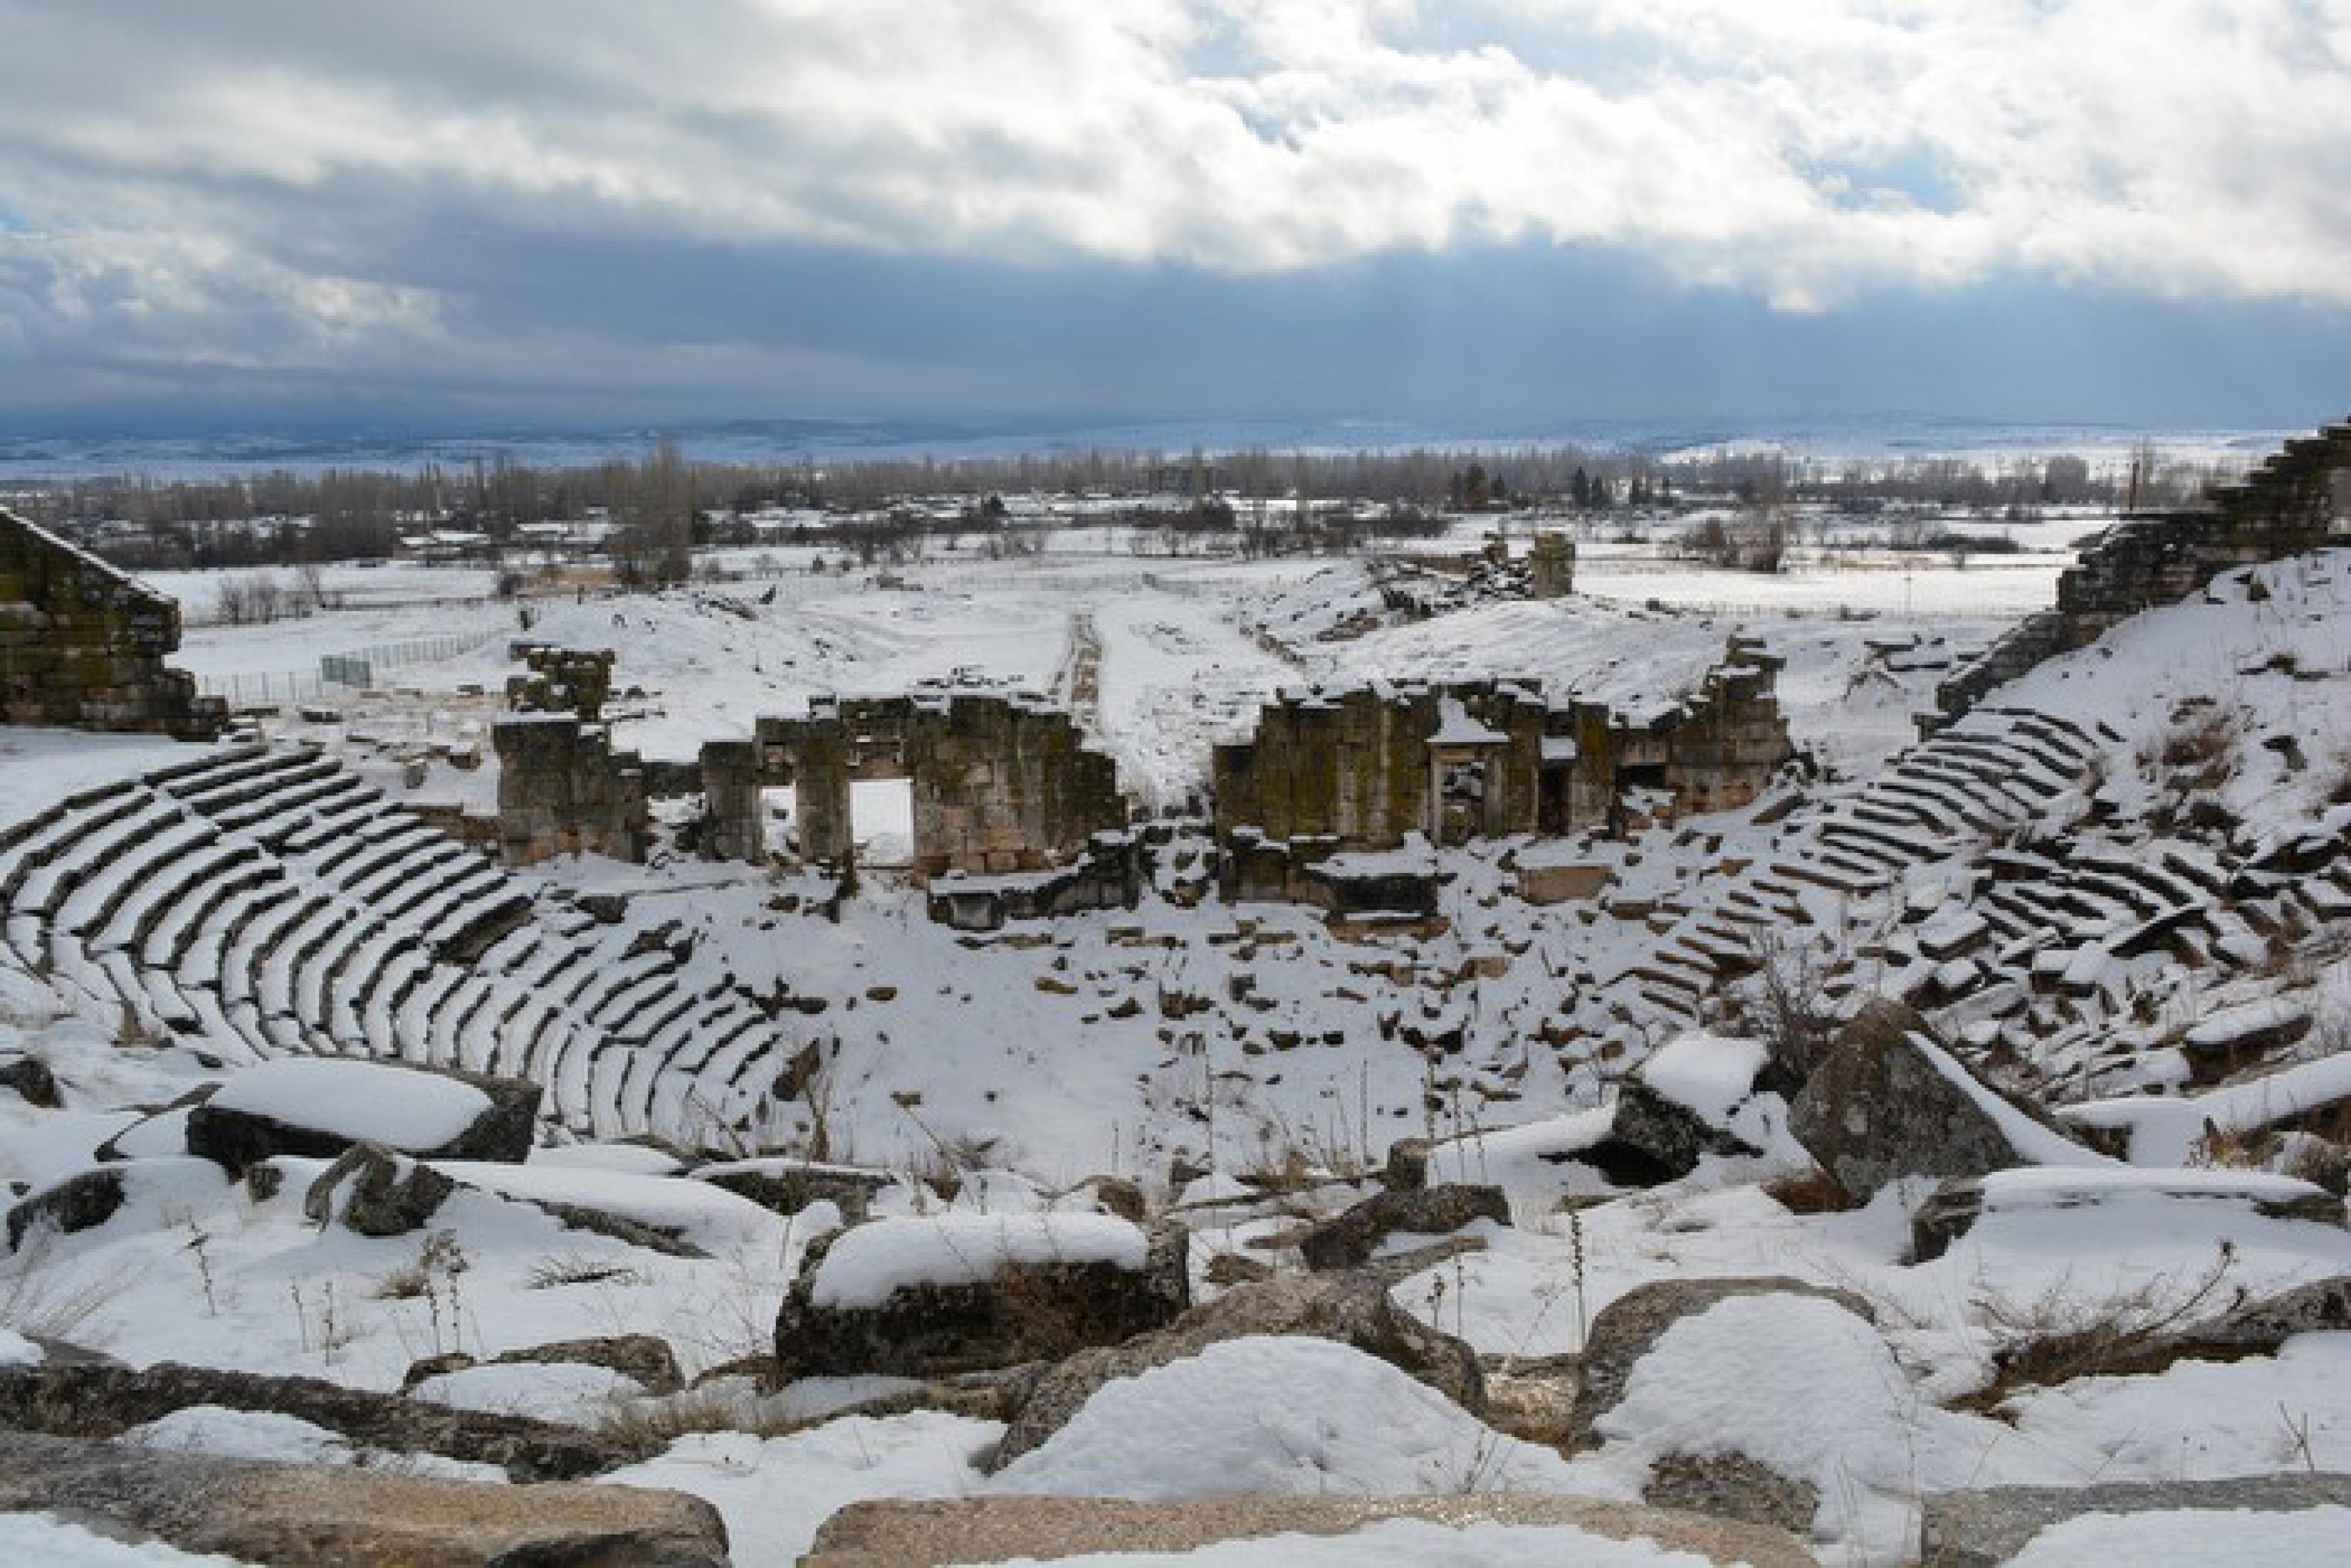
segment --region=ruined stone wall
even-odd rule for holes
[[[1573,541],[1562,534],[1547,532],[1537,535],[1531,542],[1527,560],[1530,595],[1537,601],[1567,597],[1573,592],[1575,550]]]
[[[882,698],[820,699],[802,720],[761,717],[750,746],[756,774],[744,779],[740,760],[722,742],[704,748],[706,852],[720,858],[750,859],[744,852],[758,841],[758,788],[789,783],[794,789],[800,858],[807,862],[847,866],[854,855],[850,785],[856,779],[906,778],[911,783],[914,871],[925,876],[1043,871],[1076,861],[1095,834],[1124,830],[1129,815],[1112,759],[1088,747],[1069,714],[1034,698],[959,693]]]
[[[508,677],[505,692],[509,707],[519,712],[569,712],[587,725],[599,721],[611,693],[615,654],[611,649],[590,651],[563,648],[543,643],[527,643],[512,644],[509,655],[524,662],[529,673]]]
[[[501,857],[507,865],[530,864],[558,854],[592,852],[634,862],[643,861],[649,844],[650,819],[641,759],[633,753],[612,750],[608,731],[567,714],[519,714],[502,716],[494,726],[493,739],[499,761],[498,815]]]
[[[757,739],[709,741],[701,747],[699,773],[705,810],[699,850],[702,858],[765,864],[767,858],[759,747]]]
[[[1075,858],[1093,833],[1124,829],[1128,817],[1110,758],[1086,748],[1070,715],[1040,704],[959,695],[940,706],[917,704],[906,740],[905,761],[912,786],[915,864],[926,875],[950,870],[1003,872],[1040,870]]]
[[[1697,691],[1642,723],[1622,718],[1603,704],[1573,704],[1566,727],[1573,741],[1574,758],[1567,793],[1572,821],[1629,825],[1625,808],[1631,790],[1643,788],[1662,791],[1662,805],[1645,815],[1663,820],[1741,808],[1758,800],[1773,777],[1794,755],[1793,742],[1776,698],[1776,675],[1782,663],[1752,640],[1732,637],[1722,663],[1708,672]]]
[[[1993,689],[2022,674],[2047,658],[2088,645],[2128,616],[2186,599],[2223,570],[2286,558],[2321,547],[2346,519],[2345,474],[2351,469],[2351,423],[2340,423],[2288,443],[2241,482],[2216,491],[2211,509],[2128,517],[2107,529],[2060,579],[2054,611],[2028,619],[1994,644],[1984,656],[1937,690],[1937,713],[1922,719],[1920,727],[1931,733],[1964,715]]]
[[[1214,748],[1214,820],[1220,839],[1246,827],[1272,841],[1326,838],[1343,850],[1389,850],[1415,831],[1448,840],[1537,831],[1542,797],[1541,774],[1547,710],[1539,691],[1522,685],[1488,682],[1287,692],[1262,709],[1254,738]],[[1442,793],[1447,767],[1477,770],[1482,787],[1475,806],[1448,805]],[[1486,737],[1442,745],[1449,714]]]
[[[1323,893],[1306,897],[1312,867],[1331,854],[1392,850],[1417,832],[1440,844],[1519,834],[1556,833],[1578,824],[1625,825],[1627,794],[1644,787],[1655,792],[1646,811],[1665,818],[1739,808],[1756,800],[1795,751],[1775,694],[1779,662],[1749,640],[1732,638],[1724,659],[1688,696],[1638,722],[1596,702],[1552,708],[1535,685],[1497,682],[1287,692],[1261,710],[1255,737],[1214,751],[1215,821],[1227,896],[1326,902]]]
[[[182,622],[174,601],[142,586],[121,571],[13,514],[0,511],[0,717],[9,723],[164,734],[185,739],[213,739],[226,724],[225,704],[197,697],[192,676],[166,666],[163,659],[179,646]]]

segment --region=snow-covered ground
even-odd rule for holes
[[[273,1192],[183,1154],[185,1111],[144,1118],[244,1059],[202,1031],[161,1038],[91,1004],[68,972],[0,950],[0,1060],[38,1058],[57,1077],[58,1110],[0,1089],[0,1180],[25,1193],[87,1170],[109,1139],[138,1158],[115,1216],[0,1260],[0,1365],[57,1336],[145,1365],[170,1359],[397,1389],[413,1362],[632,1332],[662,1335],[702,1389],[657,1396],[610,1369],[518,1362],[439,1372],[417,1390],[427,1400],[619,1427],[695,1414],[655,1456],[603,1479],[695,1491],[725,1513],[739,1562],[789,1563],[837,1506],[863,1498],[1510,1490],[1634,1500],[1669,1455],[1735,1449],[1811,1484],[1820,1500],[1799,1531],[1825,1562],[1898,1563],[1914,1548],[1922,1496],[1943,1490],[2351,1469],[2351,1332],[2294,1334],[2273,1354],[1995,1387],[1999,1359],[2021,1334],[2225,1303],[2351,1272],[2351,1235],[2338,1223],[2256,1212],[2253,1199],[2308,1194],[2280,1174],[2182,1168],[2216,1154],[2204,1131],[2259,1127],[2283,1094],[2333,1094],[2342,1077],[2319,1028],[2270,1089],[2101,1103],[2084,1119],[2133,1130],[2126,1155],[1994,1181],[1981,1218],[1937,1259],[1909,1261],[1919,1179],[1824,1213],[1783,1181],[1812,1170],[1776,1096],[1745,1094],[1759,1048],[1633,1013],[1623,991],[1681,904],[1800,841],[1750,811],[1632,835],[1446,851],[1439,925],[1359,931],[1291,906],[1193,904],[1205,842],[1179,833],[1141,906],[976,937],[929,922],[917,888],[880,871],[828,918],[815,879],[695,862],[557,862],[516,878],[546,909],[592,894],[626,900],[605,950],[674,949],[689,993],[737,987],[771,1005],[799,1082],[788,1096],[753,1080],[711,1124],[713,1139],[858,1163],[880,1182],[876,1225],[833,1247],[822,1281],[836,1304],[969,1272],[969,1249],[1132,1263],[1142,1232],[1095,1209],[1087,1177],[1132,1177],[1154,1209],[1186,1219],[1195,1295],[1235,1259],[1280,1262],[1297,1223],[1352,1202],[1397,1139],[1441,1138],[1435,1176],[1501,1186],[1513,1223],[1470,1225],[1470,1251],[1403,1270],[1393,1301],[1495,1361],[1579,1354],[1604,1308],[1656,1281],[1782,1275],[1857,1294],[1876,1323],[1813,1296],[1734,1297],[1674,1325],[1580,1453],[1509,1433],[1363,1353],[1312,1339],[1244,1337],[1106,1387],[1061,1434],[994,1475],[980,1461],[1004,1427],[965,1413],[830,1414],[904,1380],[815,1379],[768,1393],[731,1363],[763,1353],[801,1260],[845,1220],[831,1198],[778,1214],[641,1145],[552,1138],[525,1164],[442,1162],[459,1186],[422,1234],[371,1239],[304,1212],[326,1161],[283,1155]],[[1844,801],[1905,745],[1936,681],[2045,597],[2047,564],[1851,570],[1772,580],[1603,559],[1570,601],[1479,602],[1419,622],[1381,616],[1365,564],[1140,559],[1109,549],[1005,562],[930,559],[880,588],[861,575],[695,587],[653,597],[533,601],[533,637],[616,651],[620,740],[669,757],[828,692],[890,692],[925,679],[1057,689],[1081,638],[1102,655],[1089,720],[1139,798],[1171,808],[1201,785],[1212,741],[1246,733],[1264,695],[1303,682],[1510,674],[1636,711],[1696,682],[1734,632],[1764,639],[1797,737],[1831,771],[1813,804]],[[2187,698],[2204,694],[2238,714],[2242,766],[2215,789],[2246,852],[2326,827],[2351,749],[2351,569],[2330,557],[2236,580],[2039,671],[2008,694],[2102,738],[2103,807],[2077,789],[2045,810],[2120,833]],[[192,638],[192,666],[256,672],[349,646],[481,630],[477,648],[398,670],[392,692],[329,726],[278,714],[270,731],[323,739],[399,794],[387,758],[425,738],[478,741],[506,675],[512,606],[360,610]],[[1396,1523],[1196,1552],[1209,1562],[1667,1560],[1662,1549],[1566,1531]],[[1656,1088],[1761,1149],[1636,1192],[1569,1160],[1605,1131],[1613,1094],[1646,1056]],[[2274,1024],[2281,995],[2332,1020],[2351,1006],[2341,926],[2321,925],[2258,962],[2171,976],[2220,1026]],[[0,738],[0,829],[81,789],[180,760],[182,747],[29,732]],[[328,1063],[255,1071],[223,1103],[371,1123],[424,1145],[473,1106],[464,1095],[355,1105]],[[289,1417],[189,1409],[139,1432],[149,1446],[360,1464],[350,1445]],[[2082,1523],[2036,1547],[2049,1562],[2210,1553],[2206,1518]],[[1905,910],[1944,896],[1937,865],[1877,904],[1807,888],[1807,919],[1878,954]],[[1543,856],[1595,863],[1611,878],[1610,910],[1521,901],[1518,870]],[[0,1520],[0,1555],[110,1561],[64,1522]],[[2321,1561],[2339,1521],[2322,1511],[2231,1539]],[[421,794],[486,804],[494,776],[437,761]],[[663,1232],[701,1257],[564,1223],[565,1205]]]

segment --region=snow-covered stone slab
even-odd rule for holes
[[[1351,1345],[1303,1335],[1253,1335],[1207,1345],[1201,1352],[1102,1385],[1060,1431],[998,1472],[994,1487],[1000,1491],[1169,1500],[1246,1493],[1436,1493],[1474,1490],[1579,1490],[1565,1461],[1549,1448],[1508,1438],[1407,1374]]]
[[[786,1376],[876,1372],[924,1375],[994,1367],[1120,1340],[1170,1322],[1189,1303],[1188,1239],[1181,1226],[1144,1228],[1111,1215],[1055,1213],[998,1215],[963,1213],[873,1220],[813,1244],[778,1318],[777,1354]]]
[[[157,1538],[187,1551],[225,1553],[241,1562],[428,1562],[449,1564],[550,1561],[657,1562],[681,1568],[717,1568],[728,1561],[725,1524],[711,1504],[681,1493],[590,1485],[501,1486],[425,1478],[377,1469],[270,1463],[16,1433],[0,1434],[0,1511],[66,1511],[131,1539]]]
[[[2309,1032],[2313,1022],[2308,1008],[2290,999],[2276,997],[2229,1009],[2195,1024],[2182,1038],[2181,1043],[2203,1076],[2216,1077],[2269,1051],[2294,1042]]]
[[[2341,1225],[2345,1217],[2344,1200],[2310,1182],[2262,1172],[2222,1169],[2152,1170],[2114,1166],[2093,1168],[2010,1169],[1945,1181],[1913,1216],[1913,1255],[1920,1261],[1938,1257],[1980,1220],[1993,1214],[2020,1214],[2153,1202],[2231,1203],[2260,1216]]]
[[[1800,1568],[1814,1560],[1796,1541],[1777,1530],[1593,1499],[1491,1492],[1455,1497],[1233,1497],[1208,1503],[1150,1503],[1102,1498],[987,1497],[922,1501],[866,1501],[842,1509],[825,1522],[802,1563],[822,1568],[899,1562],[1008,1561],[1082,1554],[1112,1562],[1130,1553],[1210,1553],[1215,1560],[1331,1565],[1415,1564],[1431,1562],[1552,1563],[1612,1565],[1704,1562],[1748,1563],[1754,1568]]]
[[[2304,1472],[2198,1481],[2117,1482],[2082,1487],[2014,1486],[1930,1495],[1924,1500],[1917,1559],[1953,1568],[1988,1568],[2009,1563],[2212,1562],[2320,1563],[2333,1557],[2351,1537],[2351,1474]]]
[[[2064,1120],[2127,1138],[2126,1155],[2134,1164],[2162,1166],[2186,1164],[2209,1131],[2231,1135],[2280,1127],[2335,1113],[2351,1098],[2351,1055],[2338,1055],[2295,1066],[2264,1077],[2184,1097],[2143,1095],[2095,1102],[2067,1108],[2061,1113]]]
[[[107,1164],[71,1175],[31,1192],[6,1211],[6,1246],[13,1252],[38,1229],[48,1228],[61,1234],[74,1234],[121,1221],[154,1228],[200,1213],[223,1197],[228,1184],[217,1166],[185,1155]]]
[[[214,1160],[235,1174],[270,1155],[291,1154],[329,1158],[362,1141],[420,1157],[520,1162],[529,1154],[541,1090],[531,1081],[432,1071],[402,1065],[348,1060],[284,1058],[263,1063],[232,1077],[188,1118],[188,1152]]]

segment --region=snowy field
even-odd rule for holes
[[[1988,643],[2008,621],[2048,605],[2057,564],[2042,557],[1953,567],[1928,557],[1902,570],[1884,558],[1761,577],[1615,549],[1579,575],[1580,598],[1554,605],[1516,605],[1334,643],[1292,625],[1301,599],[1326,607],[1362,594],[1365,566],[1311,559],[1261,561],[1138,557],[1111,530],[1072,529],[1042,557],[1003,561],[935,557],[883,571],[812,577],[800,570],[623,598],[551,595],[507,605],[480,599],[478,575],[434,569],[330,570],[325,586],[362,607],[380,579],[403,594],[442,591],[449,601],[337,610],[256,627],[201,626],[189,632],[181,660],[207,686],[248,700],[333,699],[317,680],[321,657],[377,653],[377,685],[451,696],[470,686],[496,694],[517,667],[506,655],[513,638],[617,651],[616,739],[653,758],[690,759],[706,739],[747,737],[759,714],[796,714],[814,696],[895,693],[926,682],[1066,695],[1066,674],[1078,638],[1092,637],[1101,651],[1100,704],[1083,717],[1147,806],[1177,806],[1204,781],[1209,745],[1249,733],[1259,704],[1288,684],[1510,673],[1562,691],[1667,701],[1694,683],[1731,632],[1759,636],[1792,661],[1782,689],[1802,737],[1844,765],[1879,757],[1908,736],[1907,704],[1921,692],[1876,690],[1858,707],[1847,698],[1872,681],[1873,645],[1924,638],[1959,655]],[[738,570],[776,552],[733,552]],[[1270,647],[1258,631],[1271,630],[1290,645]]]

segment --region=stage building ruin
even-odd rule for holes
[[[800,861],[846,870],[856,861],[851,789],[855,781],[903,779],[909,782],[913,814],[913,872],[925,881],[953,873],[983,875],[1047,872],[1074,862],[1098,834],[1123,832],[1129,814],[1111,758],[1088,747],[1069,713],[1035,697],[956,692],[883,697],[818,699],[803,718],[758,718],[753,740],[708,742],[701,752],[705,812],[701,852],[707,857],[764,863],[768,856],[761,792],[768,788],[791,787]]]
[[[1554,706],[1536,682],[1376,685],[1339,691],[1291,690],[1262,709],[1254,738],[1216,747],[1213,814],[1226,898],[1301,901],[1344,913],[1378,908],[1425,914],[1434,896],[1413,883],[1437,874],[1425,848],[1512,835],[1558,835],[1584,826],[1614,830],[1750,804],[1795,752],[1775,695],[1780,662],[1750,640],[1735,638],[1696,691],[1645,717],[1625,716],[1604,704],[1572,700]]]

